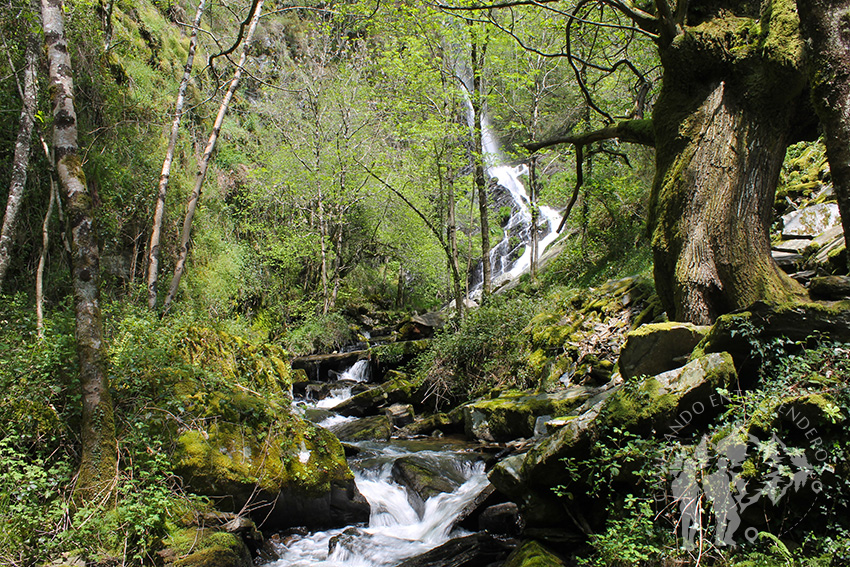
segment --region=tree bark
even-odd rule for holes
[[[842,219],[846,248],[850,252],[850,32],[848,25],[850,21],[850,3],[846,0],[798,0],[797,5],[808,53],[808,71],[814,104],[824,130],[826,147],[833,185]],[[850,253],[847,252],[847,264],[850,269]]]
[[[115,489],[117,452],[112,402],[109,393],[99,296],[99,251],[93,227],[93,206],[78,153],[76,112],[74,108],[72,67],[64,29],[64,9],[62,0],[41,0],[41,13],[49,67],[50,89],[53,101],[55,168],[65,197],[72,250],[72,276],[76,321],[76,337],[82,394],[82,450],[77,486],[77,501],[89,503],[108,500]]]
[[[187,209],[181,233],[181,238],[178,258],[168,293],[164,301],[164,312],[168,311],[177,292],[184,270],[190,244],[191,226],[196,208],[202,192],[203,185],[211,157],[216,145],[219,134],[230,102],[241,79],[249,48],[261,13],[264,0],[259,0],[244,41],[243,50],[232,80],[221,104],[209,139],[199,165],[194,188],[187,205]]]
[[[482,301],[492,293],[490,253],[490,244],[487,191],[487,182],[485,174],[485,160],[482,136],[482,123],[484,103],[482,81],[483,64],[486,54],[486,44],[479,45],[479,41],[473,32],[471,52],[472,76],[472,85],[471,100],[474,122],[473,135],[474,183],[478,196],[482,249],[482,270],[483,274],[482,293]]]
[[[766,1],[768,9],[752,14],[735,14],[735,33],[730,33],[727,11],[718,9],[715,16],[693,15],[691,19],[701,24],[661,49],[664,77],[653,120],[656,142],[656,175],[652,191],[649,223],[655,262],[656,288],[670,318],[706,324],[727,311],[745,307],[757,300],[781,301],[804,291],[775,265],[770,254],[769,229],[775,190],[796,109],[806,106],[800,103],[805,84],[802,75],[802,49],[795,12],[787,0]],[[747,37],[752,29],[761,30],[761,37]]]
[[[197,43],[197,33],[205,5],[205,0],[200,0],[196,13],[190,37],[189,50],[182,79],[178,91],[168,145],[161,172],[149,248],[148,277],[148,307],[155,310],[157,301],[157,283],[161,234],[167,191],[172,163],[179,131],[179,127],[183,112],[186,91],[191,75]]]
[[[36,298],[36,313],[37,319],[36,323],[37,335],[38,339],[44,339],[44,334],[43,329],[44,325],[43,304],[44,304],[43,287],[43,276],[49,242],[49,222],[52,214],[56,199],[56,188],[53,176],[51,176],[50,183],[50,194],[48,207],[43,220],[42,229],[42,249],[39,258],[36,274],[36,286],[35,290]]]
[[[34,32],[28,39],[25,54],[26,61],[23,75],[22,98],[22,107],[12,166],[10,186],[2,229],[0,229],[0,288],[1,290],[11,259],[11,250],[17,229],[18,218],[26,182],[30,155],[32,134],[38,94],[37,71],[37,62],[39,50],[39,40]]]

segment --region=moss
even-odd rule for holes
[[[525,542],[513,552],[504,563],[504,567],[560,567],[565,565],[564,561],[552,552],[539,543],[533,540]]]
[[[171,564],[175,567],[247,567],[252,565],[250,555],[243,541],[237,536],[233,534],[202,528],[187,528],[173,531],[165,541],[167,552],[164,556],[176,558]]]

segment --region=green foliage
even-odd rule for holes
[[[583,558],[577,564],[588,567],[647,567],[660,564],[661,559],[665,556],[664,536],[657,527],[654,521],[655,516],[651,501],[629,494],[624,497],[618,513],[609,517],[604,532],[592,535],[589,540],[594,553],[589,557]]]
[[[424,376],[438,405],[447,401],[458,401],[471,398],[491,388],[500,386],[523,389],[532,386],[533,374],[524,364],[520,355],[524,342],[522,331],[536,310],[536,301],[532,299],[517,298],[509,300],[502,296],[494,296],[487,304],[473,311],[462,321],[459,329],[447,329],[435,337],[431,350],[419,358],[417,373]]]
[[[283,338],[283,342],[289,351],[296,355],[304,355],[319,352],[331,352],[339,349],[353,338],[353,333],[349,324],[342,315],[335,313],[331,313],[324,315],[308,316],[302,323],[288,331]]]

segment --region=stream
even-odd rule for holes
[[[356,525],[326,531],[290,535],[275,546],[280,559],[268,565],[275,567],[389,567],[434,548],[454,537],[468,533],[454,527],[460,513],[488,484],[483,462],[470,445],[461,441],[431,438],[412,440],[370,441],[351,443],[360,451],[348,460],[358,488],[371,507],[368,526]],[[368,381],[368,362],[362,361],[337,377],[338,387],[331,387],[329,395],[321,400],[296,400],[296,406],[306,414],[313,414],[319,425],[327,428],[356,418],[340,416],[332,413],[333,406],[350,397],[354,383]],[[459,485],[453,492],[442,492],[417,503],[417,496],[393,479],[393,464],[402,457],[412,459]],[[329,415],[316,409],[329,410]]]

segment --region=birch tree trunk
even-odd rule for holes
[[[850,16],[850,3],[846,0],[797,0],[797,6],[801,21],[801,29],[805,38],[808,51],[808,69],[816,111],[824,128],[826,148],[834,188],[839,206],[847,249],[850,251],[850,35],[846,29]],[[847,263],[850,268],[850,253],[847,252]]]
[[[99,251],[93,228],[93,206],[78,153],[77,122],[74,105],[72,68],[64,28],[64,9],[62,0],[41,0],[41,11],[49,68],[50,90],[53,100],[55,168],[65,198],[72,249],[71,260],[76,322],[76,339],[80,368],[80,380],[82,392],[81,460],[77,483],[77,501],[89,503],[108,500],[115,488],[117,452],[112,401],[109,394],[99,297]]]
[[[210,159],[215,148],[222,124],[230,102],[241,79],[249,48],[253,38],[261,12],[264,0],[260,0],[257,4],[256,9],[244,41],[242,53],[232,80],[221,104],[210,137],[199,165],[194,188],[187,205],[187,210],[182,228],[178,259],[167,296],[164,302],[164,312],[168,311],[177,292],[184,271],[190,243],[191,225],[201,194]]]
[[[53,178],[51,175],[50,184],[50,195],[48,207],[43,220],[42,229],[42,249],[39,258],[36,275],[36,313],[37,319],[36,323],[37,335],[39,339],[44,338],[43,328],[44,326],[43,305],[44,301],[43,290],[43,276],[49,242],[49,222],[55,205],[56,197],[56,186]]]
[[[157,301],[157,285],[161,232],[167,191],[172,163],[179,131],[179,127],[183,112],[186,91],[191,75],[197,43],[197,34],[206,0],[200,0],[195,17],[190,37],[189,50],[183,76],[178,91],[168,145],[161,172],[149,248],[148,277],[148,305],[150,309],[155,309]]]
[[[22,96],[23,100],[20,118],[20,126],[16,141],[11,174],[11,180],[3,224],[0,230],[0,288],[1,290],[11,259],[11,249],[15,237],[23,194],[25,188],[31,147],[31,141],[37,102],[37,62],[39,50],[39,40],[35,34],[31,34],[28,40],[25,53],[26,60],[23,79]]]

